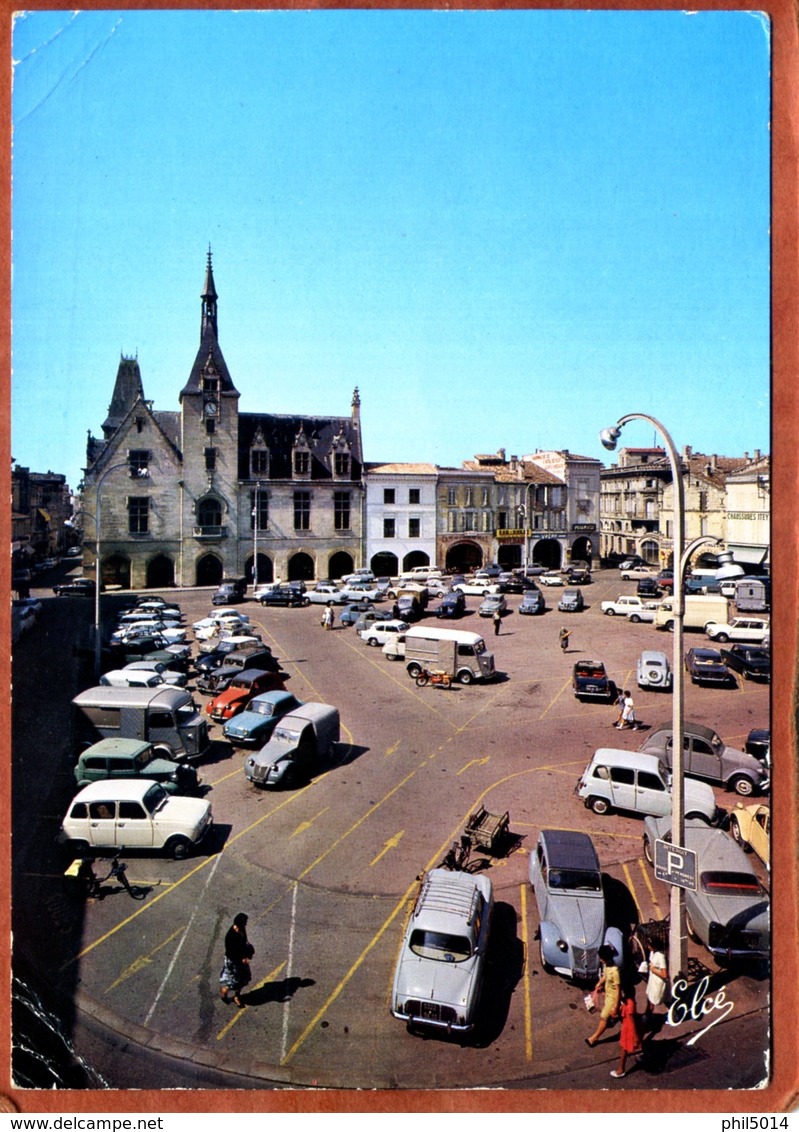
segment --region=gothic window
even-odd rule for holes
[[[251,529],[255,529],[257,524],[257,529],[260,531],[268,530],[269,508],[269,500],[268,493],[262,490],[250,492]]]
[[[198,523],[201,528],[207,528],[220,527],[222,523],[222,509],[221,504],[216,498],[207,498],[200,501],[198,508]]]
[[[338,491],[334,493],[334,529],[338,531],[350,530],[350,492],[346,491]]]
[[[135,450],[131,449],[128,454],[128,461],[130,469],[131,477],[141,476],[148,471],[151,454],[149,450]]]
[[[309,530],[310,526],[310,517],[311,495],[309,491],[296,491],[294,494],[294,530]],[[295,457],[301,454],[295,452]]]
[[[128,529],[130,534],[144,534],[148,533],[149,527],[149,497],[128,497]]]
[[[254,479],[260,476],[267,476],[269,472],[269,450],[253,448],[250,453],[251,459],[251,475]]]

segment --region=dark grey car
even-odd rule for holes
[[[701,724],[685,721],[684,726],[684,747],[683,770],[685,774],[717,783],[743,796],[749,796],[764,788],[767,780],[767,772],[759,761],[749,754],[727,746],[715,731]],[[669,721],[652,729],[640,749],[658,754],[662,761],[671,769],[673,764],[673,738],[672,726]]]

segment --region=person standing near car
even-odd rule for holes
[[[494,629],[494,634],[499,635],[502,620],[500,611],[497,607],[494,611],[492,618]]]
[[[325,608],[323,619],[323,624],[326,631],[332,630],[334,621],[334,616],[332,603],[328,602]]]
[[[561,649],[564,653],[568,650],[570,634],[569,630],[564,625],[559,632],[559,641]]]
[[[643,1016],[643,1023],[645,1030],[650,1028],[655,1009],[663,1002],[666,994],[668,974],[665,955],[652,940],[648,940],[646,945],[648,954],[647,963],[646,1007]]]

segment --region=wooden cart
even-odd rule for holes
[[[471,814],[465,828],[465,836],[469,838],[471,845],[492,855],[496,855],[496,850],[503,845],[508,834],[509,820],[509,815],[507,811],[501,815],[490,813],[482,806]]]

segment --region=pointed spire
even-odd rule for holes
[[[116,430],[130,409],[137,400],[144,400],[144,394],[140,369],[137,357],[131,357],[121,354],[111,402],[106,420],[103,425],[104,436],[107,440]]]
[[[202,295],[201,342],[208,329],[212,330],[214,337],[218,339],[217,306],[218,297],[214,283],[211,247],[209,243],[204,289]]]

